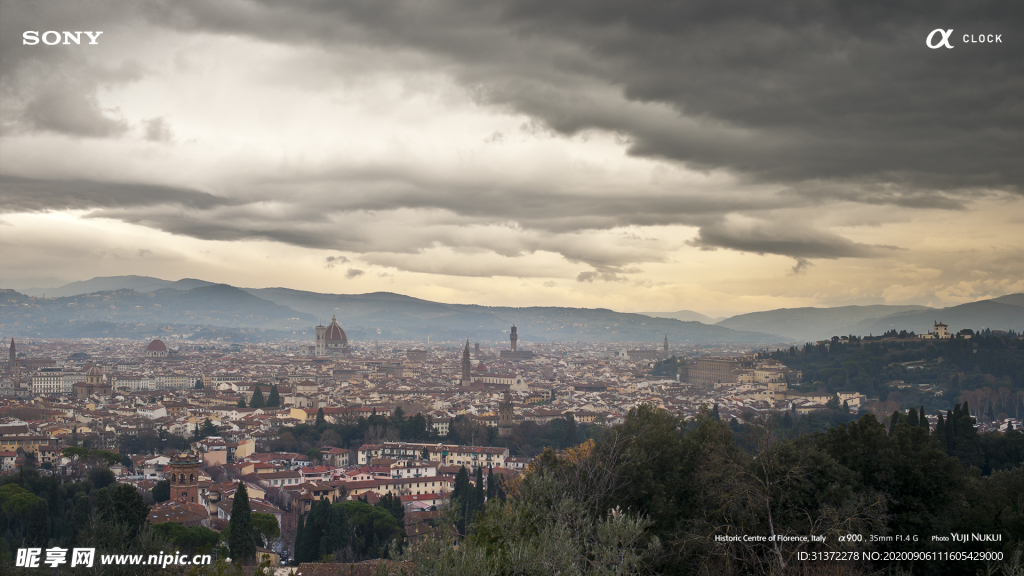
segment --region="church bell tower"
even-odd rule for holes
[[[467,339],[463,353],[462,360],[462,367],[461,365],[462,373],[461,386],[469,386],[472,384],[471,377],[471,365],[469,343],[468,339]]]
[[[190,451],[177,454],[171,457],[169,464],[170,470],[170,490],[172,500],[184,503],[199,503],[198,485],[200,462],[199,454]]]

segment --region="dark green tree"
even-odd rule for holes
[[[265,407],[265,400],[262,393],[260,385],[256,385],[255,390],[249,403],[249,406],[253,408],[261,408]]]
[[[150,507],[146,505],[142,496],[134,486],[127,484],[120,484],[112,491],[110,496],[115,513],[116,522],[125,526],[130,537],[134,537],[148,522],[148,518]]]
[[[890,424],[889,428],[888,433],[891,437],[893,435],[900,420],[901,415],[899,411],[894,411],[890,419]]]
[[[50,536],[57,541],[63,540],[65,528],[65,517],[63,491],[61,486],[56,476],[49,476],[46,483],[47,503],[47,507],[50,518]]]
[[[37,547],[42,547],[46,545],[50,535],[50,531],[48,519],[48,505],[45,500],[39,499],[36,503],[30,515],[29,515],[25,533],[27,544]]]
[[[908,413],[907,420],[908,425],[915,427],[919,426],[918,414],[916,408],[911,407]]]
[[[219,435],[219,428],[211,422],[209,418],[205,418],[202,425],[198,431],[198,439],[204,439],[208,437],[215,436]]]
[[[151,492],[156,503],[164,502],[170,499],[170,484],[169,480],[163,480],[158,482],[153,488]]]
[[[488,469],[488,473],[486,483],[486,499],[489,501],[495,497],[496,493],[495,479],[493,471],[493,467],[489,466]]]
[[[267,407],[280,407],[280,396],[276,384],[272,384],[270,390],[266,404]]]
[[[320,561],[320,543],[327,518],[322,516],[321,510],[327,500],[322,498],[311,504],[310,510],[305,516],[305,522],[303,527],[301,540],[296,539],[296,559],[299,563]]]
[[[92,507],[88,496],[84,493],[79,493],[74,502],[74,510],[71,519],[70,528],[68,536],[68,547],[75,547],[80,540],[80,532],[86,528],[90,523],[92,515]]]
[[[238,486],[233,499],[229,524],[230,535],[228,544],[233,562],[240,564],[251,563],[255,558],[255,550],[254,529],[251,516],[252,512],[245,484],[239,480]]]
[[[326,424],[324,413],[321,406],[317,411],[315,422],[315,427],[320,428]]]
[[[96,501],[96,519],[102,522],[116,522],[117,519],[113,501],[110,495],[110,491],[106,488],[102,488],[97,492]]]
[[[96,489],[102,489],[115,483],[115,478],[111,470],[105,467],[95,467],[88,473],[88,478]]]
[[[464,466],[461,466],[456,478],[450,500],[451,505],[455,508],[456,514],[456,527],[461,535],[466,533],[466,520],[472,497],[468,472]]]
[[[299,513],[298,515],[295,539],[295,543],[294,560],[298,563],[304,561],[302,554],[302,543],[304,540],[305,534],[304,523],[305,523],[303,514]]]
[[[474,488],[472,492],[473,496],[472,509],[468,517],[468,521],[472,521],[479,509],[483,507],[485,498],[485,493],[483,471],[483,466],[477,466],[476,471],[476,480]]]
[[[199,390],[205,389],[201,379],[196,379],[194,386],[194,389]]]
[[[153,531],[174,544],[181,552],[191,554],[212,550],[221,539],[221,534],[202,526],[192,526],[188,527],[175,523],[170,522],[153,525]]]
[[[327,555],[333,555],[337,558],[348,547],[350,529],[346,512],[343,506],[339,504],[335,504],[329,507],[329,519],[321,537],[321,541],[320,552],[322,556]]]
[[[272,540],[280,537],[280,527],[277,519],[273,514],[253,512],[251,516],[254,531],[258,545],[269,548]]]
[[[380,507],[388,511],[395,518],[399,525],[404,526],[404,519],[405,511],[399,496],[388,493],[380,499],[375,506]]]
[[[404,537],[404,531],[392,515],[382,508],[372,506],[364,502],[357,500],[337,504],[344,508],[351,528],[352,538],[350,542],[350,549],[355,560],[386,556],[393,545],[397,544],[399,551]]]
[[[242,397],[240,397],[236,405],[236,407],[241,408],[246,408],[246,403],[243,395]]]

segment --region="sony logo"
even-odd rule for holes
[[[41,40],[43,44],[50,46],[60,44],[82,44],[82,34],[86,35],[89,41],[88,44],[94,45],[98,44],[98,38],[104,32],[100,31],[65,31],[61,32],[57,31],[46,31],[41,33],[38,31],[25,31],[23,34],[23,45],[38,45]]]

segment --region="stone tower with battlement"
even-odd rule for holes
[[[199,489],[198,485],[201,460],[199,454],[191,451],[173,455],[169,463],[170,471],[169,477],[171,498],[176,501],[186,503],[199,503]]]
[[[510,340],[511,342],[511,351],[516,353],[517,349],[517,342],[518,338],[517,333],[517,328],[514,324],[511,328]]]
[[[509,391],[506,390],[503,397],[503,401],[499,405],[499,421],[498,425],[499,431],[499,437],[511,437],[514,424],[514,412],[512,400]]]

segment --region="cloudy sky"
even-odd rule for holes
[[[0,28],[0,282],[5,287],[52,286],[96,276],[132,274],[344,293],[391,291],[450,303],[603,307],[624,311],[694,310],[716,316],[781,307],[890,303],[946,305],[1024,291],[1024,91],[1020,2],[674,2],[654,1],[315,1],[191,0],[2,2]],[[96,45],[24,45],[24,31],[103,31]],[[952,29],[950,48],[929,49],[925,40],[935,28]],[[965,43],[963,35],[999,34],[1001,43]]]

